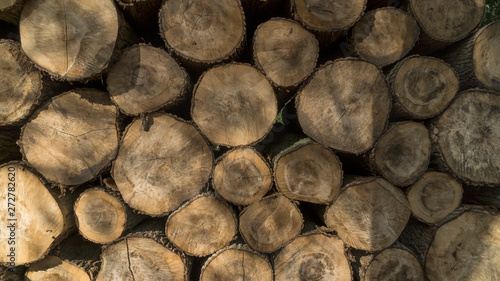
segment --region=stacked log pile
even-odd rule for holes
[[[239,280],[497,280],[500,275],[500,127],[500,21],[479,27],[485,8],[485,0],[350,0],[0,0],[0,27],[8,31],[0,33],[0,280],[174,280],[184,281]]]

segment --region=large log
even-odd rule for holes
[[[444,110],[455,96],[459,89],[459,78],[451,66],[440,60],[433,57],[413,56],[409,56],[396,64],[390,71],[387,77],[393,98],[393,108],[391,113],[395,118],[402,119],[428,119],[437,115]]]
[[[19,25],[22,10],[26,1],[27,0],[0,0],[0,20],[2,20],[10,23],[15,25]]]
[[[500,21],[496,21],[482,28],[473,35],[443,51],[442,58],[449,63],[456,71],[460,78],[460,85],[462,90],[466,90],[475,87],[486,88],[500,92],[500,49],[499,45],[500,31]]]
[[[107,93],[91,89],[75,89],[55,97],[36,110],[22,130],[19,144],[25,160],[30,164],[48,180],[52,183],[66,186],[79,185],[94,178],[115,158],[118,148],[117,108],[111,102]]]
[[[448,172],[465,182],[474,185],[500,185],[500,155],[497,153],[500,149],[500,110],[500,99],[498,93],[479,89],[472,89],[461,93],[457,97],[443,114],[434,121],[430,129],[431,137],[434,142],[435,157],[433,161],[441,171]]]
[[[314,140],[324,145],[339,151],[356,154],[362,153],[371,148],[382,133],[386,125],[391,107],[391,100],[385,78],[381,71],[373,64],[351,58],[347,58],[328,63],[315,72],[304,87],[297,93],[296,104],[298,119],[305,134]]]
[[[113,0],[91,0],[83,2],[75,0],[28,0],[24,7],[19,26],[22,46],[28,57],[36,63],[38,67],[44,70],[54,77],[59,79],[71,81],[92,79],[103,72],[118,54],[117,50],[122,49],[126,45],[137,40],[131,29],[116,9]]]
[[[263,139],[272,128],[277,114],[277,98],[270,83],[263,74],[256,69],[246,64],[232,63],[214,67],[203,74],[194,89],[191,111],[192,118],[202,132],[213,144],[231,147],[236,146],[251,145]]]
[[[6,163],[10,161],[18,160],[22,160],[22,155],[19,147],[16,142],[18,141],[21,132],[21,128],[16,126],[5,126],[0,128],[0,164]]]
[[[112,101],[117,104],[124,113],[130,115],[137,115],[156,111],[162,108],[169,109],[178,105],[183,101],[187,100],[191,86],[190,79],[188,75],[166,51],[147,45],[139,44],[131,47],[125,50],[115,65],[109,70],[107,78],[107,88],[110,94]]]
[[[213,160],[213,154],[205,139],[193,125],[175,117],[164,113],[155,113],[150,115],[148,124],[140,119],[136,119],[129,125],[124,133],[118,155],[113,164],[111,173],[124,200],[129,206],[143,213],[153,216],[162,216],[177,209],[182,203],[196,196],[208,180],[212,172]]]
[[[418,40],[419,32],[419,27],[416,20],[410,15],[398,9],[390,7],[386,7],[371,11],[365,14],[356,24],[353,28],[352,37],[354,47],[359,56],[369,62],[381,67],[391,64],[399,60],[408,54]]]

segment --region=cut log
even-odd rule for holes
[[[500,39],[500,20],[486,26],[481,29],[472,36],[453,46],[445,50],[442,55],[442,58],[449,63],[455,69],[459,76],[462,90],[466,90],[475,87],[486,88],[500,92]]]
[[[228,152],[218,159],[214,169],[212,180],[213,187],[219,195],[229,202],[236,205],[248,205],[262,198],[271,188],[273,183],[271,170],[266,160],[253,147],[236,148]]]
[[[277,100],[273,89],[270,83],[263,74],[251,66],[243,64],[232,63],[212,68],[202,75],[195,87],[192,103],[191,114],[194,121],[206,137],[214,144],[228,147],[250,145],[262,140],[272,128],[277,114]]]
[[[472,89],[461,93],[457,97],[444,113],[435,121],[430,130],[435,146],[436,156],[433,161],[441,171],[448,172],[468,183],[474,185],[500,185],[500,155],[497,153],[500,149],[500,110],[500,99],[498,93],[476,89]]]
[[[385,78],[379,69],[373,64],[350,58],[330,62],[315,72],[308,82],[297,94],[296,104],[298,119],[305,134],[314,140],[333,149],[349,153],[360,154],[370,149],[383,132],[387,122],[391,106],[391,100]]]
[[[291,20],[278,18],[274,18],[258,26],[253,41],[253,53],[254,61],[257,67],[262,70],[272,83],[279,88],[290,89],[294,89],[311,74],[315,67],[319,52],[318,42],[313,35],[296,22]]]
[[[291,17],[300,23],[315,34],[323,48],[327,46],[341,36],[361,18],[365,9],[366,4],[366,0],[341,1],[337,0],[291,0]]]
[[[327,226],[335,230],[339,236],[349,247],[370,252],[379,251],[393,244],[405,227],[410,217],[411,211],[406,198],[402,191],[395,187],[385,180],[381,178],[359,178],[343,187],[345,188],[326,210],[324,215],[324,219]]]
[[[166,233],[169,240],[177,247],[189,255],[200,257],[209,255],[226,246],[233,240],[237,233],[237,219],[230,206],[219,200],[215,196],[209,195],[200,195],[186,203],[173,213],[169,217],[166,224]]]
[[[170,115],[161,113],[156,113],[149,116],[150,123],[146,126],[148,130],[144,130],[142,119],[135,119],[125,131],[119,151],[111,172],[118,188],[125,202],[131,207],[150,216],[162,216],[176,209],[184,202],[196,196],[208,180],[212,172],[213,160],[213,154],[207,142],[194,126],[182,120]]]
[[[414,50],[421,54],[429,54],[442,49],[456,42],[465,38],[479,26],[485,11],[485,0],[469,0],[465,1],[447,0],[408,0],[409,9],[421,27],[421,34],[418,45]]]
[[[340,191],[343,176],[342,165],[336,155],[329,149],[309,139],[304,139],[295,143],[282,151],[273,159],[274,167],[274,178],[277,189],[290,199],[319,204],[329,204]]]
[[[27,0],[0,0],[0,20],[2,20],[10,23],[15,25],[19,25],[22,10],[26,1]]]
[[[121,49],[124,45],[137,40],[135,36],[116,9],[113,0],[91,0],[83,2],[75,0],[28,0],[24,7],[20,22],[20,32],[22,47],[28,57],[36,63],[38,67],[44,70],[57,79],[72,81],[90,79],[96,77],[106,69],[110,62],[117,54],[114,49]]]
[[[118,61],[110,70],[107,77],[107,88],[113,100],[125,114],[132,115],[136,115],[156,111],[162,108],[172,108],[187,99],[191,86],[190,80],[188,75],[166,51],[147,45],[139,44],[131,47],[125,50]]]
[[[19,147],[16,143],[20,136],[21,128],[12,126],[5,126],[0,128],[0,164],[6,163],[10,161],[18,160],[18,161],[22,160],[22,155]]]
[[[201,271],[200,281],[216,281],[221,280],[244,281],[273,281],[273,270],[267,258],[252,250],[248,246],[238,244],[221,249],[213,255],[205,262]]]
[[[385,132],[371,151],[369,158],[369,166],[374,174],[382,175],[388,181],[397,186],[407,186],[416,182],[427,170],[430,161],[431,151],[431,142],[427,128],[421,123],[407,121],[390,124],[389,129]]]
[[[239,228],[241,234],[246,242],[254,249],[261,252],[268,253],[274,252],[280,248],[286,243],[298,235],[303,227],[303,222],[302,215],[296,205],[280,194],[276,194],[264,198],[251,204],[240,213]]]
[[[245,19],[240,1],[236,0],[223,0],[214,2],[207,0],[196,0],[192,1],[184,0],[163,1],[159,16],[159,20],[160,34],[167,45],[186,67],[198,70],[202,70],[214,64],[233,59],[238,56],[244,47],[245,37]]]
[[[352,281],[352,271],[348,260],[344,243],[337,237],[319,233],[315,234],[308,234],[297,237],[283,248],[276,257],[274,261],[275,277],[275,281],[331,280],[334,281]]]
[[[0,213],[0,219],[5,222],[5,226],[0,229],[0,237],[5,238],[5,245],[0,248],[0,263],[10,267],[31,263],[41,259],[70,232],[74,229],[75,224],[72,209],[77,194],[67,192],[63,195],[53,189],[46,187],[38,175],[33,172],[24,164],[20,162],[11,162],[0,166],[0,183],[4,188],[0,189],[0,197],[4,208]]]
[[[352,31],[352,38],[355,50],[361,58],[378,66],[381,67],[391,64],[399,60],[408,54],[419,38],[419,27],[416,20],[410,15],[398,9],[391,7],[385,7],[368,12],[357,22]]]
[[[407,198],[409,202],[412,213],[416,218],[426,223],[437,223],[445,218],[458,208],[461,202],[463,191],[461,183],[449,175],[437,172],[428,172],[407,190]]]
[[[41,94],[42,85],[41,76],[38,70],[35,69],[32,64],[21,49],[21,45],[15,41],[2,39],[0,42],[0,107],[0,126],[10,125],[18,122],[26,118],[32,111]]]
[[[92,188],[84,191],[76,201],[74,207],[77,227],[82,236],[95,243],[106,244],[110,243],[118,239],[126,232],[130,230],[144,219],[144,216],[136,214],[125,204],[117,192],[100,188]]]
[[[26,161],[30,164],[49,181],[55,184],[69,186],[81,184],[94,178],[115,158],[118,148],[117,108],[111,102],[107,93],[91,89],[75,89],[55,97],[45,104],[37,109],[23,128],[21,133],[20,144],[21,150]]]
[[[451,66],[436,58],[419,56],[411,56],[402,60],[391,69],[387,77],[393,98],[393,108],[391,113],[395,118],[402,119],[428,119],[437,115],[444,110],[455,96],[459,89],[459,78]]]
[[[98,245],[85,240],[79,235],[74,235],[63,241],[50,255],[42,260],[30,265],[25,274],[26,280],[30,280],[34,281],[41,280],[62,280],[89,281],[93,280],[99,269],[101,249]]]

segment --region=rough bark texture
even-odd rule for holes
[[[19,25],[22,10],[26,1],[27,0],[0,0],[0,20],[2,20],[10,23],[15,25]]]
[[[315,72],[304,87],[298,91],[296,102],[297,113],[299,122],[305,134],[314,140],[324,145],[339,151],[356,154],[362,153],[370,149],[382,133],[386,125],[391,106],[391,100],[385,78],[379,69],[373,64],[349,58],[328,63]]]

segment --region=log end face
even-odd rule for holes
[[[42,260],[35,263],[29,266],[25,274],[26,280],[38,280],[55,281],[62,280],[87,281],[91,281],[90,277],[84,269],[76,265],[64,260],[62,260],[58,257],[54,256],[48,256]]]
[[[475,75],[481,84],[492,90],[500,91],[500,22],[498,21],[485,27],[480,31],[476,39],[473,51],[472,66]]]
[[[425,274],[421,264],[413,254],[405,250],[398,248],[391,248],[384,250],[375,257],[366,270],[363,281],[374,280],[390,280],[413,281],[425,281]]]

